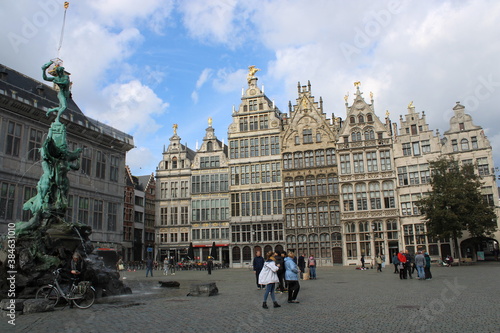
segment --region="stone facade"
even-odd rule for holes
[[[390,262],[391,255],[402,248],[410,251],[425,250],[435,259],[451,254],[456,257],[451,242],[429,238],[415,202],[430,189],[430,162],[442,156],[452,156],[463,163],[473,163],[482,177],[484,199],[496,208],[498,216],[498,192],[495,180],[491,146],[481,127],[473,124],[472,119],[458,102],[453,109],[455,114],[450,121],[450,129],[442,135],[430,129],[423,112],[416,112],[412,102],[405,116],[401,116],[399,134],[397,124],[391,121],[387,111],[382,119],[377,115],[373,95],[366,101],[357,81],[352,102],[345,96],[346,120],[336,117],[326,118],[321,97],[317,102],[312,94],[310,82],[304,86],[298,85],[298,95],[295,105],[289,104],[289,114],[282,113],[257,85],[257,79],[252,71],[248,78],[248,87],[242,91],[241,103],[232,113],[233,120],[228,129],[229,151],[225,151],[214,141],[211,151],[206,138],[215,138],[210,125],[201,148],[184,166],[182,170],[168,171],[169,182],[187,180],[193,175],[228,174],[230,211],[228,238],[229,262],[232,267],[245,267],[250,265],[256,251],[290,250],[315,256],[319,265],[359,265],[363,255],[368,265],[379,252]],[[219,222],[210,218],[195,224],[192,203],[212,196],[219,197],[224,193],[193,193],[190,185],[184,204],[193,212],[185,226],[189,239],[165,244],[169,248],[181,247],[185,252],[190,241],[203,247],[213,242],[226,242],[214,233],[213,241],[211,231],[193,231],[199,228],[209,230],[219,227]],[[498,231],[493,237],[482,240],[479,246],[488,257],[497,248],[500,235]],[[461,243],[461,256],[474,258],[472,242],[465,233]],[[161,175],[166,175],[166,162],[181,151],[170,151],[172,142],[157,172],[159,188]],[[212,155],[220,158],[220,168],[201,168],[201,155],[208,164]],[[171,207],[174,203],[171,198],[164,197],[160,204]],[[205,260],[208,250],[196,252],[200,260]],[[174,147],[181,147],[178,138],[174,134]],[[187,148],[182,146],[185,156],[189,156]]]
[[[79,147],[83,149],[81,160],[80,170],[67,173],[70,182],[69,201],[66,217],[68,221],[84,223],[92,226],[93,232],[90,238],[99,247],[109,247],[121,251],[123,229],[123,200],[125,172],[125,153],[134,147],[134,142],[131,136],[85,116],[71,98],[68,102],[68,109],[62,114],[61,121],[66,125],[69,150],[73,150]],[[36,193],[36,184],[42,172],[38,150],[54,116],[46,117],[46,111],[58,104],[57,91],[46,85],[9,68],[0,65],[0,207],[0,233],[6,233],[8,223],[30,219],[30,212],[22,210],[23,203]]]

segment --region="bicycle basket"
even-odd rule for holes
[[[79,294],[84,294],[91,285],[91,282],[89,281],[82,281],[78,283],[77,290]]]

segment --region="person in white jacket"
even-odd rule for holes
[[[262,285],[266,285],[262,307],[265,309],[268,309],[267,303],[267,299],[270,293],[275,309],[276,308],[280,307],[276,300],[274,291],[275,287],[275,283],[279,282],[278,275],[277,277],[277,272],[279,268],[279,263],[277,266],[275,263],[274,252],[271,251],[266,254],[265,258],[266,260],[264,264],[263,268],[259,275],[259,281],[258,283]]]

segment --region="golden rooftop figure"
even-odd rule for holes
[[[257,71],[260,71],[260,69],[256,68],[255,65],[252,65],[248,67],[249,71],[248,75],[247,76],[248,83],[250,83],[252,79]]]

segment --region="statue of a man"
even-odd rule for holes
[[[59,106],[55,108],[52,108],[47,111],[47,115],[53,112],[57,111],[56,122],[60,122],[60,117],[63,112],[67,109],[67,100],[70,95],[70,83],[69,76],[65,74],[64,67],[60,66],[56,66],[53,72],[56,76],[48,77],[46,71],[53,63],[53,61],[50,61],[42,66],[44,80],[53,82],[59,87],[58,98],[59,102]]]

